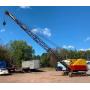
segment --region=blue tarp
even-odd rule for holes
[[[0,60],[0,68],[6,68],[7,66],[7,62],[3,60]]]

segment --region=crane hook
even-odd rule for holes
[[[3,21],[3,26],[7,25],[6,24],[6,21]]]

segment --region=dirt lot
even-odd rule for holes
[[[58,72],[52,69],[43,69],[43,72],[38,72],[24,73],[15,73],[11,75],[5,76],[0,76],[0,82],[3,83],[50,83],[48,82],[53,83],[90,83],[90,76],[75,76],[71,78],[71,77],[66,76],[62,76],[62,72],[60,71],[58,71]]]

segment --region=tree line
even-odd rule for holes
[[[42,65],[45,66],[51,66],[51,67],[55,66],[55,62],[56,63],[55,61],[65,60],[68,59],[83,59],[90,60],[90,50],[83,51],[79,50],[74,50],[62,48],[57,48],[59,49],[54,50],[55,54],[59,57],[59,60],[55,60],[57,59],[51,54],[53,53],[48,52],[50,53],[43,53],[41,56]]]
[[[52,67],[54,66],[56,61],[57,61],[55,57],[54,57],[52,53],[48,52],[46,53],[42,53],[42,55],[35,55],[35,51],[32,46],[28,45],[25,41],[21,40],[14,40],[16,41],[12,41],[7,44],[2,46],[1,44],[0,47],[0,60],[5,60],[14,65],[18,67],[21,67],[21,63],[24,59],[24,61],[26,60],[39,59],[42,67]],[[75,50],[66,49],[62,48],[57,48],[59,49],[54,50],[55,54],[59,57],[60,57],[60,61],[62,58],[62,60],[69,59],[75,59],[82,58],[87,60],[88,59],[89,61],[90,55],[90,50],[85,51]]]

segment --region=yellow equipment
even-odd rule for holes
[[[87,71],[87,64],[85,59],[71,59],[70,62],[70,66],[69,66],[72,72],[73,71]]]

